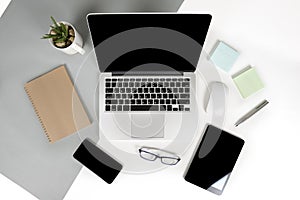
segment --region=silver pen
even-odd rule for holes
[[[236,127],[248,119],[260,110],[269,103],[267,100],[265,100],[263,101],[254,108],[247,113],[238,120],[235,124]]]

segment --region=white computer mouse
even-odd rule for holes
[[[228,93],[228,88],[224,83],[215,81],[217,82],[213,82],[209,83],[208,88],[208,98],[206,98],[206,102],[204,104],[204,108],[205,112],[212,115],[212,122],[216,125],[222,125],[224,120],[225,114],[226,104],[226,100]]]

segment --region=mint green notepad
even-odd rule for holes
[[[234,63],[238,57],[239,55],[239,53],[234,49],[225,43],[221,41],[218,41],[215,45],[210,54],[210,60],[217,66],[227,72],[231,69]]]
[[[259,76],[254,68],[249,66],[250,67],[248,67],[236,74],[232,76],[234,82],[243,98],[246,98],[264,87],[264,85],[261,80]]]

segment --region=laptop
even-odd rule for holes
[[[211,21],[211,14],[155,13],[93,13],[86,16],[100,73],[99,86],[99,117],[101,130],[107,133],[115,139],[126,138],[152,139],[157,138],[170,138],[171,133],[176,133],[191,122],[197,120],[196,91],[196,77],[195,72]]]

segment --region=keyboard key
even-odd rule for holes
[[[135,87],[140,87],[140,82],[135,82]]]
[[[163,87],[163,83],[161,82],[159,82],[158,85],[158,87]]]
[[[157,82],[160,80],[158,78],[154,78],[154,81]]]
[[[123,80],[123,78],[118,78],[117,80],[120,82],[124,81]]]
[[[145,82],[147,81],[147,78],[142,78],[142,81]]]
[[[115,98],[115,94],[106,94],[105,97],[107,99],[111,99]]]
[[[164,82],[164,87],[169,87],[169,82]]]
[[[148,93],[149,91],[149,89],[148,88],[144,88],[144,93]]]
[[[124,82],[123,85],[123,87],[128,87],[129,86],[128,82]]]
[[[122,111],[122,105],[118,105],[117,107],[117,111]]]
[[[122,82],[118,82],[117,85],[117,87],[122,87]]]
[[[135,81],[135,78],[130,78],[130,81],[133,82]]]
[[[189,82],[182,82],[182,87],[189,87]]]
[[[138,99],[139,95],[137,94],[135,94],[133,95],[135,99]]]
[[[157,105],[132,105],[130,107],[132,112],[133,111],[157,111],[159,110],[159,106]]]
[[[190,88],[186,88],[184,89],[185,93],[189,93],[190,92]]]
[[[116,82],[112,82],[111,85],[111,87],[116,87]]]
[[[176,87],[181,87],[181,82],[177,82],[175,83]]]
[[[185,108],[185,111],[190,111],[190,108]]]
[[[183,93],[184,92],[183,88],[179,88],[178,91],[179,93]]]
[[[141,100],[139,98],[137,101],[136,99],[136,104],[141,104]]]
[[[173,111],[178,111],[178,108],[173,108]]]
[[[189,78],[185,78],[184,81],[188,81],[189,83],[190,79]]]
[[[130,79],[126,78],[122,81],[128,82],[129,80]]]
[[[148,102],[148,104],[153,104],[153,100],[151,99],[149,99]]]
[[[166,78],[166,81],[171,81],[171,78]]]
[[[177,93],[178,92],[178,88],[173,88],[173,93]]]
[[[131,99],[130,102],[130,104],[135,104],[135,100],[133,99]]]
[[[106,83],[105,86],[107,87],[111,87],[111,84],[110,83]]]
[[[108,105],[105,106],[105,111],[110,111],[110,106]]]
[[[163,98],[166,99],[168,98],[168,94],[163,94]]]
[[[179,111],[184,111],[184,105],[179,105]]]
[[[112,81],[116,82],[118,80],[115,78],[113,78]]]
[[[166,109],[166,105],[160,105],[160,111],[166,111],[167,107]]]
[[[116,99],[120,99],[121,98],[121,94],[116,94]]]
[[[155,88],[155,92],[158,93],[160,93],[160,88]]]
[[[151,94],[151,98],[154,99],[156,98],[156,94]]]
[[[141,80],[141,78],[136,78],[136,81],[140,82]]]
[[[179,94],[177,93],[175,93],[173,98],[179,99],[177,98],[179,98]]]
[[[162,94],[157,94],[157,98],[160,99],[162,98]]]
[[[123,103],[128,104],[130,103],[129,99],[125,99],[125,102]]]
[[[173,94],[169,94],[169,98],[171,99],[175,97],[174,96]]]
[[[129,111],[129,105],[124,105],[123,107],[123,111]]]
[[[178,81],[182,82],[183,80],[183,78],[178,78]]]
[[[118,101],[114,99],[115,100],[110,100],[111,102],[111,104],[118,104]]]
[[[160,104],[165,104],[165,100],[164,99],[160,99]]]
[[[112,105],[111,107],[111,111],[116,111],[116,105]]]
[[[165,78],[160,78],[160,81],[165,81]]]
[[[125,93],[125,88],[120,88],[120,93]]]
[[[138,88],[138,93],[143,93],[143,88]]]
[[[188,94],[180,94],[180,98],[184,98],[182,99],[186,98],[190,98],[190,95]]]
[[[148,81],[153,81],[153,78],[148,78]]]
[[[172,111],[172,105],[167,105],[167,111]]]
[[[113,88],[106,88],[106,93],[113,93]]]
[[[168,98],[166,101],[166,104],[171,104],[171,102]]]
[[[177,81],[177,78],[172,78],[172,81]]]
[[[119,105],[120,104],[123,104],[125,102],[123,101],[125,100],[122,99],[118,100]]]
[[[170,82],[170,87],[175,87],[175,83],[174,82]]]
[[[157,83],[153,82],[152,85],[152,87],[157,87]]]
[[[190,104],[190,100],[186,99],[178,99],[177,102],[178,100],[178,104]]]
[[[150,93],[154,93],[154,88],[150,88]]]
[[[170,101],[172,102],[171,103],[174,105],[178,102],[174,99]]]
[[[147,104],[147,100],[145,99],[143,99],[142,102],[142,104]]]
[[[127,94],[122,94],[122,98],[125,99],[127,98]]]
[[[161,93],[166,93],[166,88],[161,88]]]
[[[139,99],[143,99],[145,95],[143,94],[139,94]]]
[[[114,88],[114,93],[119,93],[119,88]]]
[[[157,99],[156,98],[153,102],[155,103],[153,104],[159,104],[159,100]]]
[[[126,93],[131,93],[131,88],[127,88],[125,89]]]
[[[145,94],[145,98],[149,99],[150,98],[150,94]]]
[[[110,82],[112,80],[110,79],[105,79],[106,82]]]

